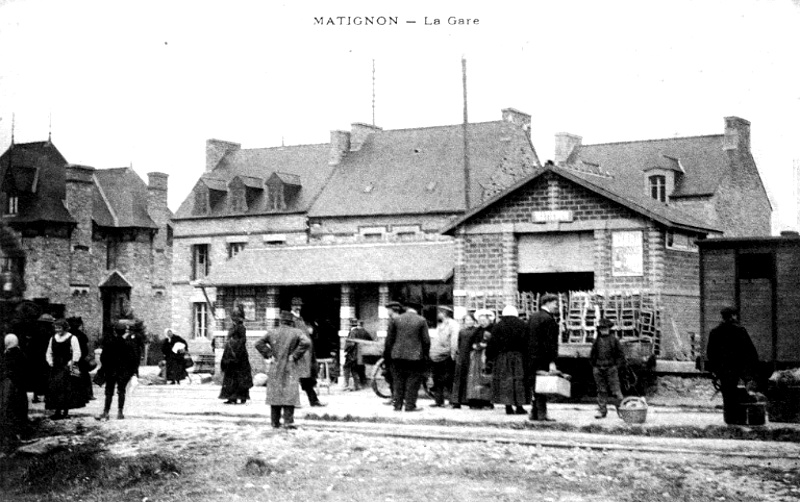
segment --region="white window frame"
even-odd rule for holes
[[[193,339],[208,338],[209,334],[209,313],[208,304],[204,302],[193,303]]]
[[[667,249],[686,252],[699,253],[699,249],[696,243],[696,237],[685,234],[672,231],[668,231],[666,237],[665,243]],[[675,236],[680,236],[687,239],[688,245],[679,244],[675,245]]]
[[[7,195],[7,203],[5,209],[5,215],[12,216],[17,215],[18,213],[19,197],[15,195]]]
[[[192,253],[192,278],[196,280],[204,278],[208,276],[210,272],[210,266],[209,262],[210,254],[210,245],[207,243],[199,243],[191,245]],[[200,250],[204,248],[205,250],[205,254],[202,268],[204,273],[198,274],[200,267]]]
[[[667,179],[666,175],[660,174],[649,175],[648,180],[649,194],[651,198],[661,202],[666,202],[667,198],[666,191]],[[653,188],[657,191],[657,197],[653,197]]]

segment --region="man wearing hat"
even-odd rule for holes
[[[266,403],[271,406],[271,423],[274,429],[281,427],[281,414],[283,418],[285,428],[294,428],[294,409],[300,405],[299,382],[299,376],[303,368],[303,355],[311,350],[311,343],[307,334],[302,330],[292,326],[294,318],[290,311],[280,311],[280,325],[277,329],[269,330],[255,345],[256,350],[265,358],[272,360],[268,373]]]
[[[430,346],[430,340],[426,320],[416,312],[421,306],[408,301],[405,305],[405,312],[390,318],[384,350],[384,359],[388,364],[391,370],[393,382],[393,406],[396,411],[404,410],[408,412],[420,410],[416,405],[417,397],[426,369]],[[390,304],[386,306],[397,312],[399,306]]]
[[[757,372],[758,354],[747,331],[739,322],[739,313],[735,307],[726,307],[721,310],[722,322],[710,332],[707,347],[708,369],[718,378],[723,401],[723,410],[726,423],[733,423],[735,416],[733,408],[737,405],[740,400],[737,396],[737,388],[741,379],[747,384],[755,380]]]
[[[613,396],[615,408],[623,398],[621,390],[619,376],[619,368],[625,364],[625,358],[623,350],[618,338],[611,334],[612,322],[603,316],[597,323],[597,335],[592,346],[589,359],[593,369],[593,374],[597,390],[598,411],[594,418],[599,419],[605,418],[607,414],[607,405],[609,394]]]
[[[558,308],[559,299],[557,295],[546,293],[540,299],[540,309],[532,314],[528,320],[527,343],[528,349],[525,362],[528,385],[533,391],[533,405],[528,419],[542,421],[551,421],[547,413],[547,396],[535,393],[536,371],[557,371],[555,360],[558,354],[558,345],[559,329],[553,314]]]
[[[433,381],[433,390],[435,402],[431,407],[444,407],[444,390],[452,390],[454,367],[458,345],[459,324],[452,318],[453,310],[446,306],[439,306],[437,314],[437,331],[431,339],[430,356]]]

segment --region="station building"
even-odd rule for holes
[[[350,131],[332,131],[330,143],[243,150],[239,144],[208,139],[206,170],[176,214],[173,280],[173,325],[178,332],[202,340],[226,334],[232,310],[242,307],[249,336],[256,337],[277,324],[279,309],[289,309],[294,298],[303,300],[302,317],[316,326],[322,336],[336,342],[348,333],[350,317],[360,318],[375,338],[384,335],[389,321],[385,305],[390,299],[403,298],[431,306],[453,304],[452,286],[455,257],[452,236],[440,234],[441,229],[473,207],[534,172],[541,165],[530,140],[530,116],[511,108],[502,110],[502,121],[392,130],[355,122]],[[256,369],[263,364],[255,358]]]
[[[724,134],[591,145],[583,145],[580,136],[564,133],[556,135],[555,162],[549,162],[525,178],[465,213],[444,228],[443,233],[455,238],[454,302],[462,314],[475,296],[493,296],[503,303],[517,303],[519,292],[561,292],[592,291],[608,298],[626,292],[645,291],[658,297],[660,305],[657,353],[663,359],[688,360],[693,358],[695,338],[700,332],[699,256],[696,241],[704,237],[769,235],[772,209],[750,150],[750,123],[737,117],[726,117]],[[571,351],[569,345],[562,345],[562,351]]]

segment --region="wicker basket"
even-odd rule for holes
[[[628,397],[623,399],[617,409],[618,414],[623,421],[629,424],[641,424],[645,422],[647,413],[647,403],[643,398],[637,397]]]

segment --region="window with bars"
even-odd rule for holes
[[[662,202],[666,202],[666,177],[663,175],[654,175],[649,177],[650,190],[650,194],[652,198]]]
[[[194,303],[193,330],[193,336],[195,339],[200,338],[208,338],[208,305],[205,303]]]
[[[12,195],[8,195],[7,199],[7,203],[5,209],[5,214],[9,216],[17,215],[18,213],[19,200],[18,196]]]

